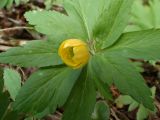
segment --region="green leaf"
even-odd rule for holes
[[[49,107],[47,107],[47,108],[43,110],[43,111],[38,113],[35,115],[34,116],[35,118],[40,119],[44,117],[45,116],[50,113]]]
[[[123,32],[128,23],[129,18],[129,14],[131,10],[132,6],[133,0],[111,0],[110,4],[109,9],[104,12],[100,17],[100,19],[98,19],[98,21],[95,27],[94,34],[95,37],[97,37],[103,42],[102,47],[103,48],[109,47],[110,46],[117,41],[117,40]]]
[[[34,120],[34,118],[32,117],[28,117],[30,118],[26,118],[23,120]]]
[[[156,87],[154,85],[151,89],[152,97],[154,100],[156,93]]]
[[[95,0],[70,0],[65,2],[64,1],[64,6],[66,10],[70,17],[74,19],[76,21],[80,23],[81,28],[82,28],[84,32],[85,30],[85,35],[86,35],[88,40],[91,40],[93,35],[93,33],[92,32],[95,25],[97,21],[97,20],[103,12],[108,7],[109,3],[110,0],[97,0],[99,1]]]
[[[112,94],[108,85],[109,84],[107,84],[100,80],[96,79],[94,79],[95,83],[97,87],[97,88],[102,96],[107,100],[113,100],[112,95]],[[94,75],[93,73],[92,75]]]
[[[48,9],[52,9],[53,5],[57,5],[61,6],[61,4],[66,0],[46,0],[44,1],[45,7],[45,9],[50,10]]]
[[[92,63],[93,65],[95,61],[93,62],[91,59],[88,65],[89,75],[90,75],[92,80],[94,80],[94,81],[96,88],[97,90],[98,88],[98,90],[103,97],[107,100],[113,100],[109,85],[107,83],[103,83],[105,82],[101,80],[100,81],[99,76],[102,76],[94,73],[95,72],[93,68],[93,67]],[[97,71],[97,68],[96,69]]]
[[[137,120],[143,120],[147,119],[147,118],[149,114],[147,109],[142,105],[141,104],[139,110],[138,108],[137,116]]]
[[[12,99],[15,100],[16,97],[18,92],[19,92],[19,91],[21,87],[21,78],[20,74],[16,71],[12,69],[6,68],[4,70],[4,85],[5,87],[9,92]]]
[[[27,0],[0,0],[0,8],[4,8],[5,7],[9,8],[13,6],[11,5],[13,5],[15,1],[16,5],[18,5],[20,4],[20,2],[24,2],[25,3],[29,1]]]
[[[92,80],[88,75],[88,70],[85,69],[87,68],[84,68],[77,82],[72,90],[71,94],[66,104],[65,109],[64,115],[62,119],[63,120],[89,120],[91,119],[91,115],[94,109],[95,104],[96,100],[96,93],[93,81]]]
[[[8,0],[0,0],[0,8],[2,8],[7,4]]]
[[[44,112],[45,110],[51,112],[49,113],[54,112],[57,107],[61,107],[65,102],[69,95],[72,88],[80,73],[80,70],[74,70],[70,68],[66,67],[59,67],[55,68],[51,68],[41,69],[31,75],[27,81],[21,89],[18,95],[14,104],[14,109],[19,111],[22,112],[33,113],[31,114],[35,115],[38,113]]]
[[[128,111],[132,111],[138,107],[139,105],[140,104],[135,101],[133,101],[129,106]]]
[[[15,2],[17,6],[21,4],[21,3],[24,4],[30,1],[28,0],[15,0]]]
[[[155,60],[160,59],[159,50],[160,52],[160,39],[159,41],[160,35],[160,31],[158,28],[157,30],[151,29],[152,30],[147,30],[134,32],[124,33],[120,38],[117,43],[108,49],[106,49],[105,54],[109,54],[109,53],[113,54],[117,54],[125,57],[132,58],[141,59],[152,60],[150,59]]]
[[[128,31],[133,31],[142,30],[154,28],[160,28],[160,18],[159,13],[160,9],[159,5],[160,7],[160,1],[158,0],[149,0],[147,5],[145,5],[144,6],[143,1],[139,0],[135,0],[131,14],[132,15],[131,18],[130,23],[133,23],[129,25],[128,26],[126,30],[126,31],[130,32]],[[129,29],[133,27],[136,29]]]
[[[160,18],[159,13],[160,7],[159,9],[160,1],[158,0],[149,0],[150,9],[152,14],[151,13],[152,18],[151,16],[154,28],[160,28]]]
[[[20,118],[17,112],[13,111],[9,111],[9,109],[6,114],[2,120],[12,120],[14,117],[14,120],[20,120]]]
[[[86,36],[83,35],[85,35],[84,32],[79,23],[70,17],[61,13],[59,13],[55,11],[32,11],[25,13],[25,17],[29,23],[29,24],[34,25],[37,31],[44,34],[49,35],[55,36],[57,35],[66,36],[66,39],[73,38],[86,39]]]
[[[45,7],[47,10],[48,10],[52,8],[53,7],[53,3],[57,0],[46,0],[44,1]]]
[[[14,0],[8,0],[6,7],[9,8],[13,5]]]
[[[138,61],[134,62],[133,61],[133,66],[134,64],[138,72],[142,73],[143,71],[144,73],[144,68],[142,67],[143,65],[143,63]]]
[[[3,71],[1,67],[0,70],[0,120],[3,118],[4,118],[5,115],[7,111],[8,106],[10,102],[8,93],[7,92],[3,92],[4,83],[3,78]]]
[[[150,90],[145,83],[142,76],[138,73],[134,65],[133,65],[126,59],[122,57],[111,55],[113,56],[107,55],[109,56],[101,54],[100,55],[96,55],[93,60],[96,61],[97,59],[97,58],[101,61],[105,61],[106,66],[108,66],[107,68],[104,66],[102,66],[103,73],[104,71],[111,77],[104,77],[104,80],[102,79],[103,81],[107,81],[106,82],[110,79],[111,79],[119,90],[123,93],[127,95],[129,95],[138,102],[142,104],[146,107],[152,110],[154,109],[153,100],[151,97],[151,93]],[[95,74],[97,74],[101,76],[100,71],[99,69],[99,72],[95,72]],[[99,68],[101,68],[97,66],[97,70]]]
[[[136,26],[140,28],[142,30],[146,29],[150,29],[154,27],[154,17],[155,19],[154,13],[153,15],[151,9],[149,5],[143,5],[142,1],[136,0],[134,3],[133,8],[131,14],[132,15],[131,18],[130,22],[134,24],[129,26]]]
[[[117,107],[122,108],[124,104],[125,105],[129,105],[128,111],[132,111],[138,107],[140,106],[141,108],[141,104],[137,103],[134,99],[127,95],[120,95],[115,101],[115,102],[117,106]],[[150,89],[152,93],[152,97],[154,100],[155,95],[156,87],[153,87]],[[154,111],[149,111],[146,107],[145,110],[146,108],[148,112],[155,112],[156,110],[154,107]],[[140,107],[139,109],[141,109]]]
[[[116,104],[118,108],[121,108],[125,105],[129,105],[128,111],[132,111],[133,110],[139,106],[139,102],[138,104],[134,99],[127,95],[120,95],[115,101]]]
[[[6,92],[4,93],[0,93],[0,120],[2,119],[3,120],[3,119],[7,113],[8,106],[10,102],[8,93]]]
[[[15,0],[16,5],[19,5],[21,1],[19,0]]]
[[[10,49],[6,52],[0,54],[0,62],[3,63],[9,63],[15,65],[17,65],[25,67],[42,67],[46,66],[57,65],[62,64],[62,62],[58,54],[57,49],[57,43],[46,41],[42,41],[38,40],[40,41],[32,41],[25,45],[20,47],[17,47]]]
[[[0,66],[0,94],[3,90],[4,85],[3,76],[3,70]]]
[[[110,70],[111,66],[109,66],[109,63],[108,65],[106,59],[100,59],[102,58],[97,56],[93,56],[90,60],[90,64],[91,68],[90,70],[93,72],[90,74],[94,75],[95,78],[93,79],[95,79],[103,81],[103,82],[109,84],[107,85],[111,85],[113,83],[112,74],[107,74],[105,73],[110,73]]]
[[[134,101],[131,97],[127,95],[122,95],[124,96],[120,95],[115,101],[116,105],[119,106],[124,105],[128,105],[132,103]]]
[[[95,106],[95,109],[93,115],[92,113],[93,120],[109,120],[110,115],[110,111],[109,107],[106,103],[102,102],[97,102]]]

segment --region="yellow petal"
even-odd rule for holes
[[[89,55],[89,51],[86,43],[80,40],[76,39],[68,39],[70,40],[66,40],[63,42],[62,43],[59,48],[58,52],[61,58],[65,64],[71,67],[77,69],[75,68],[79,68],[83,66],[88,62],[90,54]]]

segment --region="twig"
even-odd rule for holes
[[[4,32],[16,30],[27,29],[31,29],[31,30],[35,28],[31,27],[20,26],[18,27],[14,27],[2,29],[0,29],[0,32]]]
[[[119,111],[118,111],[116,107],[112,107],[111,110],[111,115],[117,120],[121,120],[121,119],[125,120],[129,120],[129,119],[126,115]]]
[[[22,23],[22,21],[15,20],[11,18],[8,17],[7,19],[12,22],[16,24],[17,25],[21,25]]]
[[[156,101],[155,99],[155,104],[157,108],[158,112],[160,112],[160,104],[157,99]]]
[[[25,80],[26,82],[27,77],[25,73],[21,67],[17,67],[17,71],[20,71],[22,75],[22,84],[24,84]]]
[[[111,108],[111,114],[116,120],[120,120],[117,116],[114,110]]]

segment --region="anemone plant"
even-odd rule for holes
[[[37,31],[48,36],[48,40],[44,40],[32,41],[23,46],[10,49],[5,52],[0,54],[0,63],[7,63],[24,67],[36,67],[38,70],[31,75],[22,87],[16,98],[14,105],[14,109],[17,111],[26,113],[41,117],[50,113],[54,113],[57,108],[63,108],[64,112],[62,120],[89,120],[94,110],[93,110],[96,103],[96,96],[98,92],[106,100],[113,100],[108,87],[115,85],[121,93],[128,95],[147,108],[154,111],[154,105],[150,90],[145,83],[143,78],[129,59],[131,58],[138,59],[152,59],[156,60],[160,58],[160,55],[158,51],[160,51],[160,29],[148,29],[148,30],[125,33],[123,32],[126,27],[130,16],[130,12],[132,8],[133,0],[66,0],[64,3],[65,14],[54,11],[30,11],[25,14],[25,16],[30,25],[33,25]]]

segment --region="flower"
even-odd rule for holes
[[[58,52],[58,53],[65,64],[73,68],[74,69],[75,69],[79,68],[83,66],[88,62],[90,55],[88,47],[86,43],[81,40],[77,39],[69,39],[64,41],[63,41],[60,46]]]

